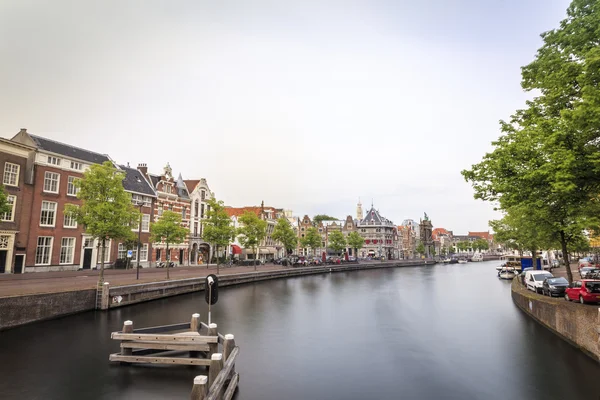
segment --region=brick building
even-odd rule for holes
[[[0,273],[22,273],[26,260],[26,252],[28,245],[28,222],[30,218],[32,199],[33,160],[35,153],[35,147],[13,142],[1,137],[0,142],[0,164],[3,168],[2,177],[2,183],[7,195],[7,200],[12,207],[11,211],[0,216]]]

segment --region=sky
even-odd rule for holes
[[[319,1],[205,0],[51,1],[5,0],[0,2],[0,137],[11,138],[23,127],[32,133],[109,155],[117,162],[134,166],[146,162],[151,172],[160,173],[167,163],[186,179],[206,178],[217,198],[232,206],[266,205],[293,210],[295,216],[325,214],[340,218],[355,214],[359,197],[366,212],[372,202],[382,215],[399,224],[405,219],[419,220],[426,211],[434,226],[453,230],[455,234],[488,230],[488,220],[500,217],[491,204],[473,199],[473,190],[460,173],[493,149],[491,144],[500,134],[498,121],[507,118],[531,96],[520,87],[520,67],[531,62],[542,43],[540,33],[557,27],[568,6],[568,0],[371,0]]]

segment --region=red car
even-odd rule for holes
[[[569,301],[574,300],[578,301],[583,304],[588,302],[593,303],[600,303],[600,280],[591,280],[583,279],[585,280],[577,281],[573,282],[565,291],[565,300]]]

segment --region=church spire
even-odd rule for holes
[[[362,205],[360,199],[360,197],[357,206],[357,210],[356,212],[357,218],[359,221],[363,219],[363,214]]]

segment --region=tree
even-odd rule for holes
[[[321,236],[318,231],[316,227],[312,227],[307,229],[304,237],[300,239],[301,246],[304,248],[310,248],[313,252],[314,256],[314,250],[321,247],[322,241]]]
[[[337,220],[337,219],[328,215],[322,214],[317,214],[319,215],[315,215],[312,220],[313,222],[313,226],[317,227],[321,221],[332,221]]]
[[[446,246],[442,246],[444,247],[441,247],[440,251],[440,255],[445,256],[447,254],[447,250]]]
[[[290,223],[287,218],[282,217],[278,219],[277,223],[274,228],[273,232],[271,236],[273,240],[280,242],[286,250],[286,254],[290,255],[296,247],[298,243],[298,238],[295,231]]]
[[[347,244],[345,237],[341,231],[334,230],[328,234],[328,247],[332,249],[337,254],[346,248]]]
[[[166,245],[166,263],[167,279],[170,279],[169,273],[170,255],[169,248],[170,244],[176,244],[183,243],[189,235],[189,230],[181,225],[181,215],[172,211],[164,211],[159,220],[151,225],[151,240],[155,243],[164,242]]]
[[[244,248],[251,248],[254,253],[254,269],[256,272],[256,262],[258,259],[258,247],[266,236],[267,222],[261,219],[254,213],[246,211],[243,215],[238,218],[241,225],[236,232],[238,233],[240,242]]]
[[[130,239],[132,235],[131,222],[139,220],[139,213],[134,207],[131,200],[131,195],[125,191],[122,182],[126,175],[118,170],[108,161],[101,165],[93,163],[83,175],[83,179],[75,179],[74,184],[79,190],[77,196],[82,202],[81,206],[69,205],[65,206],[65,213],[69,213],[76,219],[77,223],[85,227],[86,233],[98,240],[101,247],[101,265],[99,279],[100,283],[104,281],[104,263],[106,252],[106,242],[112,239]]]
[[[567,11],[567,18],[561,22],[559,28],[542,34],[544,44],[538,51],[533,62],[522,68],[522,85],[525,90],[539,92],[539,96],[526,103],[526,108],[515,113],[509,122],[501,122],[502,135],[494,144],[494,150],[486,155],[483,161],[462,173],[466,180],[472,182],[476,198],[497,203],[500,209],[509,213],[512,207],[524,207],[528,218],[537,221],[538,227],[560,242],[569,281],[573,281],[569,263],[568,250],[581,236],[584,229],[598,226],[600,183],[600,133],[597,128],[600,124],[600,52],[598,45],[600,38],[600,8],[597,0],[573,0]]]
[[[421,256],[425,254],[425,247],[423,243],[421,241],[417,246],[415,250]]]
[[[1,183],[0,186],[0,215],[11,212],[12,210],[12,204],[8,202],[8,197],[4,187]]]
[[[358,250],[360,250],[364,245],[364,239],[358,232],[354,231],[352,231],[347,237],[347,241],[349,246],[354,249],[356,258],[358,259]]]
[[[225,210],[225,207],[223,201],[218,201],[214,198],[207,200],[208,208],[207,217],[203,222],[204,226],[203,231],[203,238],[214,246],[217,259],[217,276],[219,273],[220,260],[218,256],[220,247],[225,247],[229,245],[235,235],[235,229],[229,216]]]

